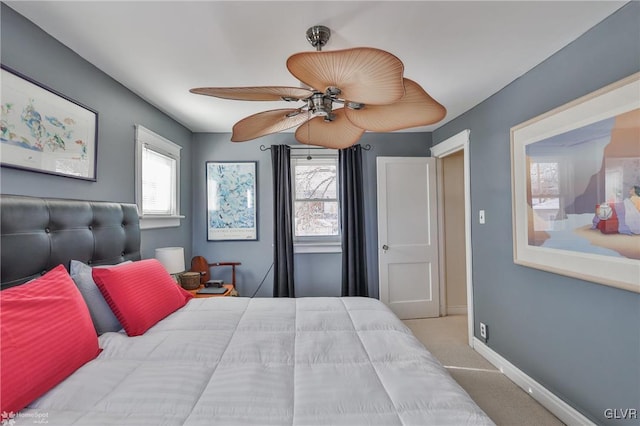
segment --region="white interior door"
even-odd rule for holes
[[[379,282],[380,300],[387,305],[402,319],[434,317],[439,316],[439,290],[437,228],[436,184],[435,159],[426,157],[377,157],[378,239]]]

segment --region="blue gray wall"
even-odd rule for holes
[[[137,96],[10,8],[1,4],[1,63],[97,111],[99,115],[97,154],[97,181],[93,182],[2,167],[0,171],[0,193],[59,198],[124,202],[135,203],[134,164],[134,124],[140,124],[182,146],[181,179],[181,211],[186,217],[181,227],[142,231],[142,253],[144,257],[153,257],[155,248],[161,246],[183,246],[188,260],[191,253],[191,193],[190,188],[191,132],[169,117]]]
[[[631,2],[562,50],[502,90],[460,117],[433,132],[433,143],[438,143],[464,129],[471,129],[470,146],[472,217],[477,219],[480,208],[486,210],[486,225],[472,225],[474,308],[476,331],[481,320],[490,328],[488,346],[598,424],[626,424],[621,420],[607,420],[603,414],[606,408],[640,408],[640,295],[630,292],[513,264],[511,220],[510,155],[510,132],[511,127],[634,73],[640,70],[640,2]]]
[[[243,143],[231,143],[229,134],[194,134],[192,154],[193,158],[193,253],[204,255],[210,261],[239,261],[244,264],[237,269],[237,281],[240,295],[251,296],[266,275],[265,281],[257,296],[272,296],[273,286],[272,271],[268,273],[272,260],[273,226],[272,180],[270,151],[260,151],[260,145],[285,144],[296,144],[292,134],[282,133]],[[205,161],[257,161],[258,179],[258,241],[208,242],[206,238],[206,202]],[[376,166],[376,156],[427,156],[432,136],[427,133],[409,133],[375,134],[366,133],[360,141],[362,145],[371,144],[371,150],[363,152],[363,169],[368,266],[370,296],[378,297]],[[296,296],[339,296],[341,292],[341,255],[337,253],[323,254],[295,254],[295,276]],[[223,279],[226,273],[221,271]]]

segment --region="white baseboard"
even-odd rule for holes
[[[568,404],[555,395],[490,348],[482,341],[474,337],[473,340],[475,350],[503,373],[512,381],[521,388],[564,423],[570,426],[575,425],[595,425],[594,423]]]
[[[446,307],[447,315],[465,315],[469,312],[468,311],[467,305],[461,305],[457,306],[448,306]]]

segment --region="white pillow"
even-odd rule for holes
[[[94,281],[92,275],[92,268],[84,263],[76,260],[71,260],[70,267],[70,273],[71,277],[76,284],[89,310],[91,318],[98,335],[108,332],[116,332],[122,329],[122,326],[111,310]],[[99,268],[106,268],[113,267],[118,265],[107,265],[103,266],[96,266]],[[126,264],[132,261],[125,261],[119,265]]]

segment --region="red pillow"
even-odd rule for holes
[[[179,286],[166,271],[160,262],[154,259],[148,259],[107,269],[94,268],[92,272],[94,280],[112,310],[129,336],[136,336],[142,334],[159,321],[183,306],[193,296]]]
[[[0,359],[0,412],[16,413],[55,386],[83,365],[97,356],[99,352],[98,339],[87,307],[79,291],[63,266],[59,265],[41,277],[31,282],[4,290],[0,292],[0,335],[2,345]]]

